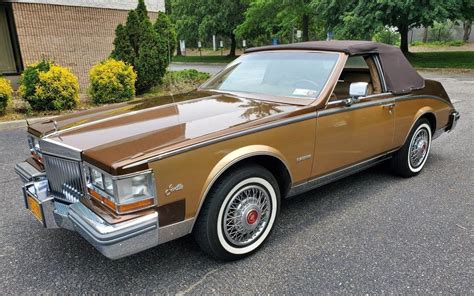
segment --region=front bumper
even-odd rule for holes
[[[155,246],[159,244],[159,234],[158,213],[154,212],[134,219],[119,223],[111,224],[106,221],[92,211],[80,202],[72,204],[68,204],[57,201],[50,195],[48,186],[46,176],[35,168],[26,162],[16,164],[15,170],[20,176],[25,183],[23,187],[23,194],[25,205],[46,228],[63,228],[78,232],[83,237],[105,256],[111,259],[118,259],[144,250]]]

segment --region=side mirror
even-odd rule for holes
[[[354,99],[358,99],[359,97],[363,97],[368,95],[368,83],[366,82],[355,82],[350,84],[350,88],[349,93],[350,97]]]

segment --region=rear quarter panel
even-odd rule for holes
[[[434,115],[436,119],[436,129],[433,133],[445,127],[448,123],[450,111],[452,113],[453,108],[451,103],[440,97],[436,96],[423,94],[417,95],[414,93],[413,95],[405,96],[396,98],[395,121],[394,147],[399,147],[403,145],[411,129],[417,120],[422,116],[428,113],[430,113]]]

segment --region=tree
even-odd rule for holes
[[[144,32],[143,30],[143,34],[135,64],[137,75],[137,83],[136,87],[138,91],[143,92],[160,83],[162,78],[166,72],[168,64],[167,49],[165,38],[157,33],[150,24]]]
[[[245,18],[242,24],[237,27],[236,33],[240,36],[244,36],[256,38],[262,35],[269,37],[279,36],[282,40],[284,36],[291,36],[295,28],[302,30],[302,40],[307,42],[310,38],[310,28],[314,27],[315,21],[316,11],[311,0],[255,0],[249,2],[249,7],[245,13]]]
[[[169,17],[172,13],[172,0],[167,0],[163,1],[165,2],[165,12]]]
[[[170,18],[167,14],[162,12],[158,12],[156,21],[154,25],[154,29],[158,34],[163,35],[166,41],[167,51],[167,56],[169,62],[176,48],[176,44],[177,40],[176,30]]]
[[[243,21],[243,17],[244,13],[247,8],[247,2],[242,0],[201,0],[207,9],[206,10],[201,23],[199,27],[199,34],[204,38],[209,38],[214,34],[225,36],[231,40],[231,46],[229,56],[235,56],[237,44],[235,32],[234,32],[239,24]]]
[[[355,6],[349,8],[351,9],[345,12],[344,17],[344,26],[351,28],[356,28],[356,31],[363,32],[373,32],[384,26],[393,27],[397,29],[401,36],[401,41],[400,48],[405,54],[408,53],[408,33],[412,28],[423,26],[427,27],[431,25],[436,21],[444,21],[450,16],[450,8],[454,6],[457,0],[407,0],[403,1],[385,0],[374,0],[368,1],[362,0],[358,0]]]
[[[472,29],[472,23],[474,19],[474,0],[459,0],[458,11],[456,15],[462,22],[464,32],[463,35],[463,41],[468,43]]]
[[[168,64],[168,50],[166,34],[160,30],[155,30],[148,16],[146,7],[143,0],[139,0],[137,9],[129,11],[125,25],[119,24],[116,29],[116,36],[114,42],[114,48],[111,54],[112,58],[123,61],[133,66],[137,73],[136,89],[138,93],[142,93],[159,83],[164,75]]]
[[[120,60],[128,64],[133,65],[135,58],[135,53],[134,49],[131,44],[129,36],[128,36],[126,28],[120,23],[115,30],[115,38],[113,44],[114,48],[111,54],[112,57],[117,60]]]
[[[200,21],[201,16],[202,12],[196,13],[196,11],[200,9],[198,1],[178,0],[172,0],[171,3],[171,10],[172,12],[171,17],[175,25],[177,36],[178,37],[176,51],[177,49],[177,55],[181,55],[179,40],[185,39],[188,44],[196,44],[199,39],[199,34],[198,29]]]
[[[235,56],[235,52],[237,45],[236,37],[234,32],[237,27],[243,20],[243,14],[247,7],[247,0],[197,0],[193,1],[185,0],[174,0],[172,7],[173,15],[175,20],[179,39],[184,39],[188,42],[196,44],[200,39],[209,38],[213,35],[218,35],[229,38],[231,42],[230,56]]]

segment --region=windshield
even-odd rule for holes
[[[244,55],[230,64],[222,71],[202,86],[201,89],[209,89],[223,91],[253,93],[289,97],[302,98],[310,100],[317,98],[324,87],[338,59],[339,55],[335,53],[307,52],[262,52]]]

